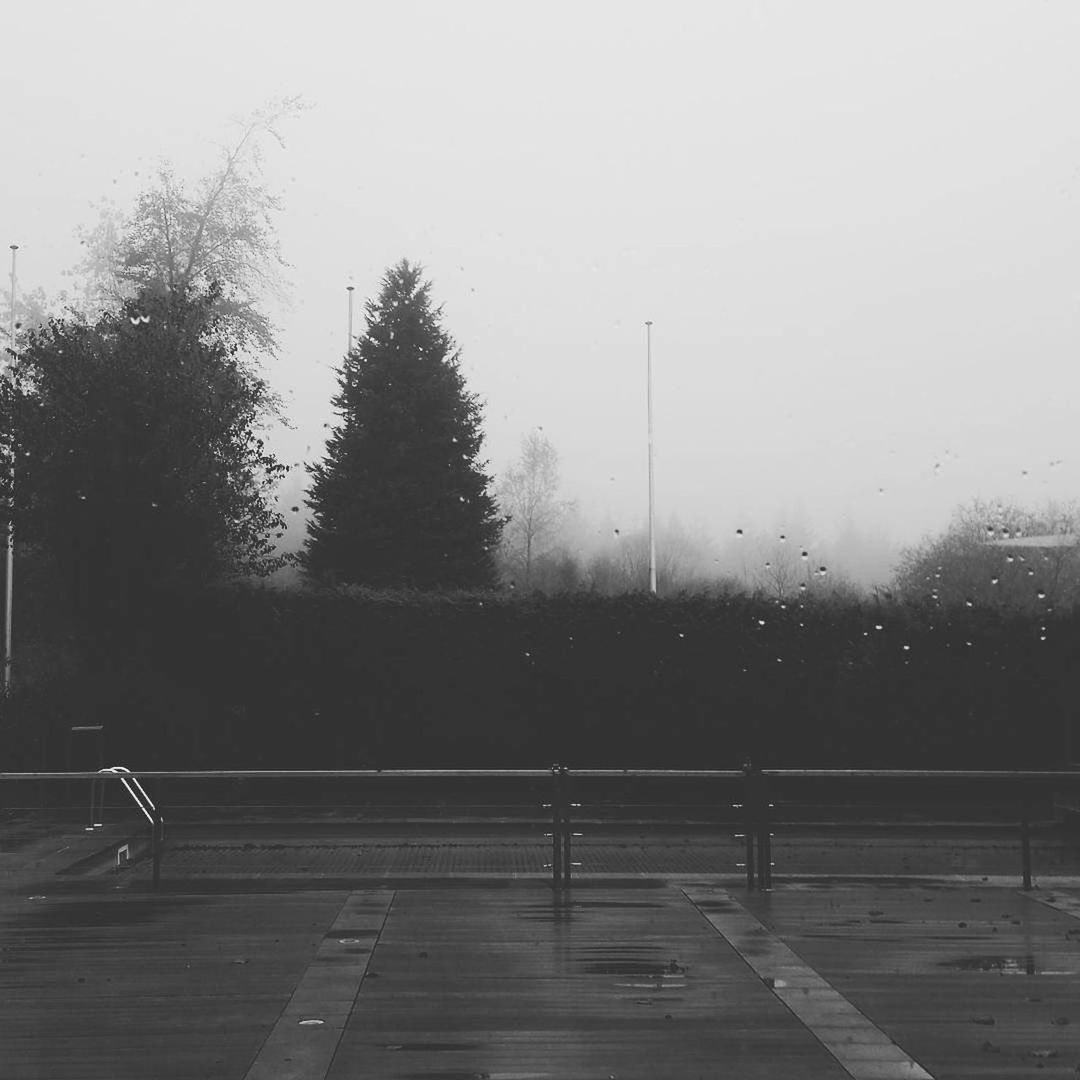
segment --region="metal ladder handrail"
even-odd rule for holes
[[[160,829],[163,836],[164,830],[164,819],[137,778],[125,767],[118,765],[101,769],[99,773],[112,775],[118,778],[152,826]]]

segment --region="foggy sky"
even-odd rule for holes
[[[1080,494],[1078,324],[1080,6],[1067,2],[517,3],[434,3],[106,5],[23,5],[5,16],[7,44],[0,59],[0,244],[19,243],[19,289],[60,290],[80,253],[73,229],[96,218],[90,204],[106,196],[126,207],[162,157],[195,180],[234,134],[228,122],[279,96],[301,93],[312,108],[282,129],[287,147],[265,144],[265,178],[285,199],[278,228],[291,269],[293,308],[281,313],[283,358],[268,371],[296,426],[275,439],[285,461],[318,458],[347,332],[346,284],[356,285],[357,315],[387,266],[403,257],[423,263],[461,352],[468,385],[486,400],[486,455],[496,473],[512,461],[524,432],[540,425],[561,454],[564,488],[597,532],[643,526],[647,509],[645,319],[653,324],[657,512],[728,543],[736,528],[781,530],[798,521],[822,539],[848,527],[904,544],[945,525],[954,506],[977,496],[1039,504]]]

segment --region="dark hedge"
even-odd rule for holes
[[[505,595],[282,591],[231,587],[163,603],[138,652],[97,673],[27,690],[8,703],[3,752],[11,768],[76,765],[66,727],[97,718],[108,726],[108,757],[133,767],[543,767],[557,761],[573,766],[735,768],[746,754],[773,767],[987,768],[1063,766],[1067,728],[1076,716],[1080,615],[1038,619],[967,608],[936,610],[882,602],[789,604],[744,596],[656,599],[642,594],[608,597],[585,593],[525,599]]]

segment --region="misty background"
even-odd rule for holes
[[[281,355],[265,369],[293,426],[274,430],[271,442],[287,463],[319,460],[347,335],[347,284],[356,287],[355,330],[385,268],[403,257],[421,262],[461,353],[466,384],[485,400],[485,454],[497,479],[516,461],[525,435],[539,430],[559,454],[560,496],[573,504],[564,535],[575,551],[606,551],[646,526],[646,326],[651,319],[659,556],[677,543],[703,571],[748,576],[780,538],[865,586],[889,579],[902,548],[946,527],[956,507],[977,498],[1034,507],[1077,497],[1080,469],[1072,444],[1080,385],[1076,286],[1080,9],[1069,3],[518,4],[466,2],[306,5],[303,11],[195,3],[169,15],[137,4],[25,6],[6,15],[7,42],[0,69],[0,241],[19,244],[19,294],[39,290],[58,303],[104,200],[125,211],[165,160],[192,182],[207,173],[237,133],[233,123],[268,100],[299,93],[308,107],[263,148],[263,177],[283,202],[275,223],[289,269],[291,302],[271,311],[281,328]],[[303,539],[302,469],[293,471],[281,493],[293,548]]]

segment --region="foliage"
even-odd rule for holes
[[[157,668],[132,666],[122,685],[87,683],[80,692],[109,705],[110,736],[132,748],[131,767],[159,761],[194,767],[543,767],[556,760],[577,767],[737,767],[746,753],[774,767],[961,768],[1061,767],[1067,728],[1080,733],[1076,703],[1080,680],[1073,661],[1080,641],[1080,613],[1042,617],[964,607],[946,611],[898,602],[806,600],[791,603],[742,594],[664,598],[636,593],[610,597],[589,593],[523,597],[494,592],[380,591],[354,587],[287,593],[236,585],[182,596],[160,612],[149,642]],[[182,716],[173,705],[178,686],[187,697]]]
[[[268,535],[284,526],[281,517],[268,507],[269,491],[285,471],[255,433],[274,403],[265,383],[250,372],[223,327],[214,287],[201,297],[149,291],[91,324],[72,318],[55,320],[29,335],[0,391],[0,419],[5,457],[14,464],[14,524],[17,543],[45,552],[52,558],[75,610],[98,627],[115,629],[146,610],[153,595],[168,588],[187,589],[232,575],[269,572],[276,565]],[[10,498],[10,474],[4,469],[0,489]]]
[[[1080,521],[1080,508],[1073,504],[1049,504],[1036,513],[1017,506],[976,500],[957,509],[946,532],[903,551],[893,587],[904,598],[942,607],[961,606],[1041,614],[1073,608],[1080,600],[1080,549],[1074,541]],[[1028,546],[1034,536],[1061,537],[1063,544],[1037,547]]]
[[[482,441],[479,398],[467,392],[453,341],[441,326],[441,309],[432,309],[429,284],[421,280],[421,268],[403,261],[386,272],[378,298],[366,303],[367,330],[343,361],[334,405],[342,418],[331,434],[324,462],[311,466],[313,480],[308,500],[313,512],[304,562],[309,573],[319,579],[381,587],[407,587],[425,589],[482,587],[494,583],[494,552],[502,528],[483,463],[477,461]]]
[[[169,165],[161,166],[152,185],[141,192],[130,215],[109,204],[102,206],[96,226],[81,235],[86,254],[74,273],[82,282],[81,310],[88,315],[115,308],[148,288],[164,288],[177,293],[205,292],[213,282],[217,284],[216,303],[221,322],[242,348],[273,355],[276,347],[276,329],[260,306],[268,295],[283,299],[282,270],[286,266],[273,228],[273,217],[280,208],[279,199],[267,190],[260,176],[259,136],[268,134],[282,144],[277,129],[281,121],[299,112],[303,106],[294,98],[272,104],[242,122],[239,140],[224,152],[218,167],[190,190]]]

